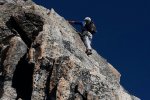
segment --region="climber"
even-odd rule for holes
[[[77,25],[81,25],[82,33],[81,32],[81,37],[86,47],[86,53],[87,55],[91,55],[92,53],[92,49],[91,45],[92,35],[97,32],[96,29],[94,22],[92,21],[90,17],[85,17],[84,21],[68,21],[69,23]]]

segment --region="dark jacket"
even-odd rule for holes
[[[76,25],[80,25],[83,33],[83,31],[88,31],[92,33],[92,34],[97,32],[96,28],[93,21],[92,21],[88,24],[84,21],[68,21],[71,23]]]

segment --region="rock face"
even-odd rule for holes
[[[2,0],[0,3],[0,100],[141,100],[127,93],[119,83],[120,81],[120,73],[94,50],[92,55],[88,57],[85,53],[85,47],[77,31],[62,17],[56,13],[53,9],[49,10],[36,4],[31,1],[25,0]]]

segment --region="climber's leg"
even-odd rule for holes
[[[86,51],[87,55],[91,55],[92,53],[92,49],[91,45],[92,35],[90,32],[86,31],[84,31],[83,34],[83,41],[86,47]]]

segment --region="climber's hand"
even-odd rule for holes
[[[70,23],[75,23],[75,21],[67,21]]]

